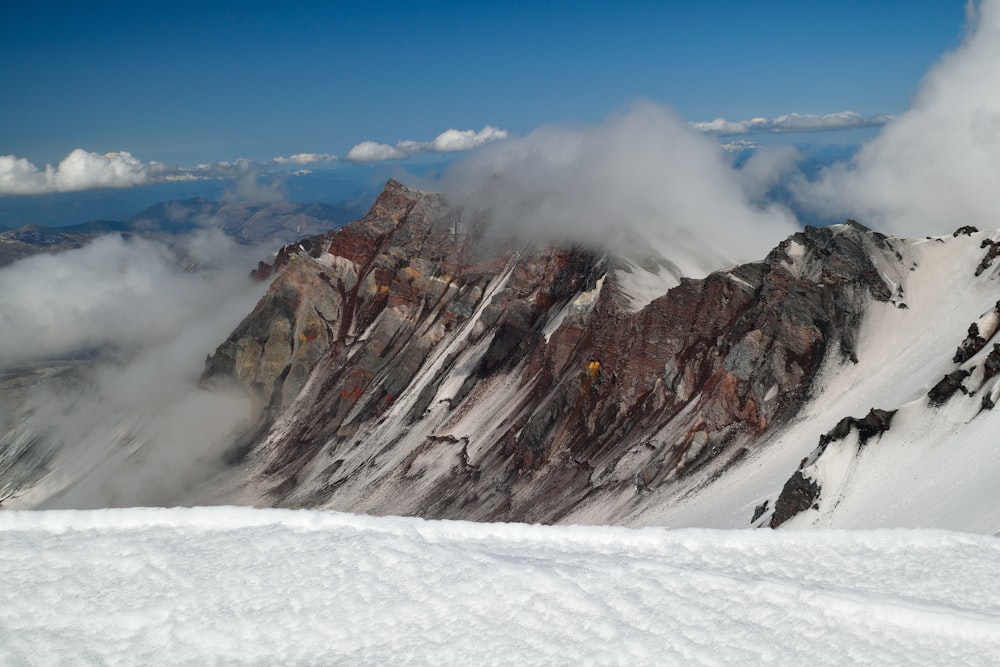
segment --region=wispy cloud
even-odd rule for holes
[[[414,154],[459,152],[471,150],[493,141],[507,138],[508,134],[505,130],[487,125],[481,131],[448,129],[430,141],[422,142],[410,140],[398,141],[395,146],[371,141],[362,142],[354,146],[345,156],[345,160],[353,162],[369,162],[404,159]]]
[[[233,176],[233,187],[223,194],[222,199],[226,201],[258,203],[271,203],[285,200],[285,189],[284,185],[285,177],[279,174],[268,174],[258,163],[251,163],[240,173]]]
[[[821,115],[792,113],[769,118],[759,117],[746,120],[731,121],[724,118],[701,122],[691,122],[691,126],[702,132],[726,136],[769,133],[812,132],[846,130],[882,126],[892,120],[894,116],[885,114],[864,116],[853,111],[846,110],[839,112]]]
[[[199,163],[193,169],[178,170],[185,174],[189,174],[193,178],[203,179],[210,178],[236,178],[244,174],[253,169],[261,167],[256,161],[245,158],[239,158],[231,161],[222,161],[211,163]]]

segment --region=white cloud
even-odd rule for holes
[[[127,152],[113,152],[102,155],[76,148],[55,167],[47,165],[42,170],[26,159],[10,155],[0,157],[0,195],[19,195],[74,191],[102,188],[119,188],[147,184],[164,178],[177,170],[157,162],[144,163]]]
[[[126,151],[99,154],[76,148],[57,165],[40,168],[25,158],[12,155],[0,155],[0,195],[31,195],[105,188],[124,188],[166,181],[186,181],[206,179],[237,179],[247,182],[249,174],[259,178],[263,172],[261,164],[247,158],[199,164],[192,168],[169,166],[155,161],[143,162]],[[449,129],[428,142],[400,141],[395,146],[369,141],[358,143],[343,157],[346,161],[360,163],[404,159],[414,154],[467,151],[507,136],[507,132],[492,126],[486,126],[481,131]],[[337,155],[325,153],[299,153],[288,156],[276,156],[267,164],[283,166],[290,165],[300,166],[337,161]],[[268,192],[249,188],[256,201],[272,201],[280,198],[280,191],[273,188]]]
[[[453,129],[449,129],[439,135],[423,149],[427,152],[453,152],[470,150],[496,140],[508,138],[507,132],[492,126],[487,126],[478,132],[471,130],[460,131]]]
[[[400,159],[406,158],[409,154],[400,149],[386,144],[382,144],[372,141],[365,141],[353,146],[345,156],[345,160],[353,162],[370,162]]]
[[[324,162],[331,162],[337,160],[337,155],[322,153],[300,153],[289,156],[277,156],[272,159],[272,163],[280,165],[285,165],[289,164],[296,165],[305,165]]]
[[[764,206],[772,189],[780,184],[786,176],[796,173],[797,165],[803,157],[795,147],[787,145],[769,145],[755,148],[754,152],[748,157],[739,172],[744,191],[749,200],[759,205]],[[771,239],[775,245],[780,239]]]
[[[848,110],[829,114],[821,115],[792,113],[769,118],[758,117],[747,120],[731,121],[723,118],[702,122],[691,122],[691,126],[702,132],[726,136],[761,133],[812,132],[843,130],[882,126],[892,119],[892,115],[883,115],[863,116],[853,111]]]
[[[826,169],[815,181],[800,183],[796,190],[802,204],[826,216],[853,216],[886,232],[919,235],[945,232],[964,224],[994,229],[1000,220],[1000,32],[1000,0],[986,0],[967,14],[971,18],[961,47],[941,59],[923,79],[910,109],[887,125],[880,135],[862,147],[850,163],[840,163]]]
[[[356,162],[368,162],[403,159],[415,154],[428,153],[443,153],[469,151],[494,141],[507,138],[508,134],[505,130],[487,125],[481,131],[448,129],[430,141],[424,142],[409,140],[401,140],[394,146],[370,141],[366,141],[356,145],[345,155],[345,160]]]
[[[102,155],[76,148],[56,166],[48,165],[41,169],[26,159],[11,155],[0,156],[0,195],[30,195],[107,188],[123,188],[167,181],[186,181],[216,179],[235,179],[239,182],[233,194],[239,197],[244,190],[251,201],[273,201],[281,199],[280,188],[273,187],[274,183],[254,187],[250,181],[264,177],[264,169],[261,164],[247,158],[199,164],[192,168],[180,168],[153,161],[144,163],[127,152],[115,152]],[[271,165],[303,165],[336,160],[335,155],[316,153],[302,153],[290,156],[273,158]]]
[[[729,121],[723,118],[718,118],[711,121],[697,122],[691,122],[690,125],[695,129],[702,132],[723,135],[732,135],[748,133],[748,127],[755,126],[763,123],[767,120],[762,118],[757,118],[746,121]]]

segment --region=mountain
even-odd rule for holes
[[[283,249],[276,260],[277,277],[258,306],[208,361],[205,383],[234,379],[252,394],[263,417],[231,456],[242,461],[241,497],[255,504],[496,521],[693,525],[929,525],[995,532],[1000,526],[994,457],[989,454],[1000,350],[988,345],[997,329],[994,257],[1000,235],[966,229],[951,237],[915,240],[889,238],[855,223],[805,229],[782,242],[762,261],[718,271],[700,280],[684,278],[652,299],[639,275],[663,278],[672,262],[664,256],[628,257],[581,247],[543,247],[499,242],[479,226],[460,220],[441,198],[390,182],[366,217],[346,227]],[[971,478],[980,483],[957,486],[945,481]]]
[[[43,253],[54,253],[77,248],[103,234],[126,232],[129,226],[120,222],[99,220],[77,225],[56,228],[37,225],[28,225],[12,230],[0,229],[0,268],[22,258]]]
[[[316,203],[304,204],[288,202],[257,204],[238,202],[224,203],[194,197],[193,199],[161,202],[136,214],[129,219],[129,228],[135,232],[182,234],[206,228],[217,228],[238,240],[254,243],[265,241],[291,243],[305,236],[314,235],[343,224],[361,213],[352,207]]]
[[[805,228],[782,241],[762,260],[689,278],[690,257],[634,239],[613,250],[528,242],[505,236],[485,219],[467,219],[439,194],[418,192],[391,180],[364,218],[284,247],[254,274],[269,285],[254,309],[208,357],[201,383],[205,396],[235,386],[252,399],[251,419],[232,434],[218,426],[211,438],[227,437],[220,450],[197,443],[197,420],[182,425],[200,473],[153,497],[115,488],[112,504],[240,504],[491,521],[721,527],[922,526],[992,533],[1000,531],[1000,471],[992,436],[1000,425],[1000,350],[997,281],[1000,232],[961,227],[954,235],[921,239],[889,238],[856,222]],[[9,455],[0,459],[0,486],[6,508],[74,506],[66,488],[111,485],[148,461],[177,459],[177,444],[158,445],[143,434],[145,416],[76,420],[60,437],[95,449],[65,454],[47,443],[43,427],[25,427],[0,439]],[[87,376],[74,368],[50,381],[75,388]],[[43,385],[37,371],[23,371],[10,381]],[[44,424],[44,412],[35,410],[32,423]],[[86,459],[90,481],[75,463]]]
[[[22,258],[38,254],[60,252],[79,247],[102,235],[110,233],[132,234],[160,240],[170,244],[179,236],[203,230],[218,229],[241,242],[283,244],[291,243],[305,236],[313,235],[341,225],[359,213],[351,206],[336,206],[318,203],[304,204],[281,202],[266,204],[224,203],[195,198],[159,203],[128,218],[123,222],[99,220],[76,225],[56,227],[28,225],[9,231],[0,230],[0,267]]]

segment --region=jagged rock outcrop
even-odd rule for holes
[[[981,247],[987,249],[987,252],[975,270],[975,275],[978,276],[990,268],[997,257],[1000,256],[1000,243],[996,242],[991,239],[984,239],[981,243]]]
[[[786,482],[775,502],[774,510],[769,522],[770,528],[777,528],[797,514],[814,507],[822,491],[821,484],[811,477],[807,469],[814,466],[832,443],[846,439],[852,432],[857,431],[857,449],[862,450],[871,439],[884,433],[890,429],[893,418],[897,411],[872,408],[864,418],[857,418],[850,416],[843,418],[828,432],[820,436],[818,445],[808,456],[801,461],[799,467]],[[755,523],[766,510],[765,506],[755,511],[751,523]]]
[[[796,470],[785,484],[775,504],[775,508],[769,523],[769,528],[776,528],[803,511],[813,508],[822,491],[819,484],[805,475],[801,470]],[[758,514],[752,521],[756,521]]]
[[[958,369],[943,377],[928,393],[929,403],[934,406],[940,406],[947,402],[957,391],[964,391],[963,381],[970,375],[970,371],[963,369]]]
[[[780,244],[764,261],[735,267],[698,280],[688,279],[634,313],[613,269],[618,260],[598,248],[516,245],[483,233],[488,221],[464,221],[439,195],[415,192],[392,180],[364,218],[341,229],[282,249],[274,265],[278,275],[260,304],[208,361],[205,382],[232,377],[249,389],[263,411],[260,423],[244,447],[276,504],[488,520],[553,521],[599,496],[614,496],[619,503],[641,504],[670,491],[697,469],[706,480],[747,455],[770,426],[792,417],[809,395],[816,372],[830,354],[843,364],[856,360],[855,335],[870,300],[891,301],[895,295],[875,264],[875,257],[899,255],[889,240],[852,221],[836,227],[806,228]]]
[[[984,362],[984,381],[989,379],[996,375],[1000,370],[1000,343],[994,343],[993,349],[990,352]]]
[[[968,360],[986,345],[986,339],[980,333],[977,323],[973,323],[969,326],[967,337],[959,346],[953,358],[953,362],[958,363],[963,363]]]
[[[832,430],[820,437],[819,448],[822,450],[832,442],[843,439],[848,436],[852,429],[858,431],[858,448],[865,446],[871,438],[889,430],[892,419],[896,412],[895,410],[885,410],[872,408],[864,418],[846,417],[839,422]]]

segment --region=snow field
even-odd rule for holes
[[[731,531],[561,527],[429,521],[304,511],[209,508],[0,513],[0,664],[704,664],[998,664],[1000,656],[1000,539],[939,531]]]

